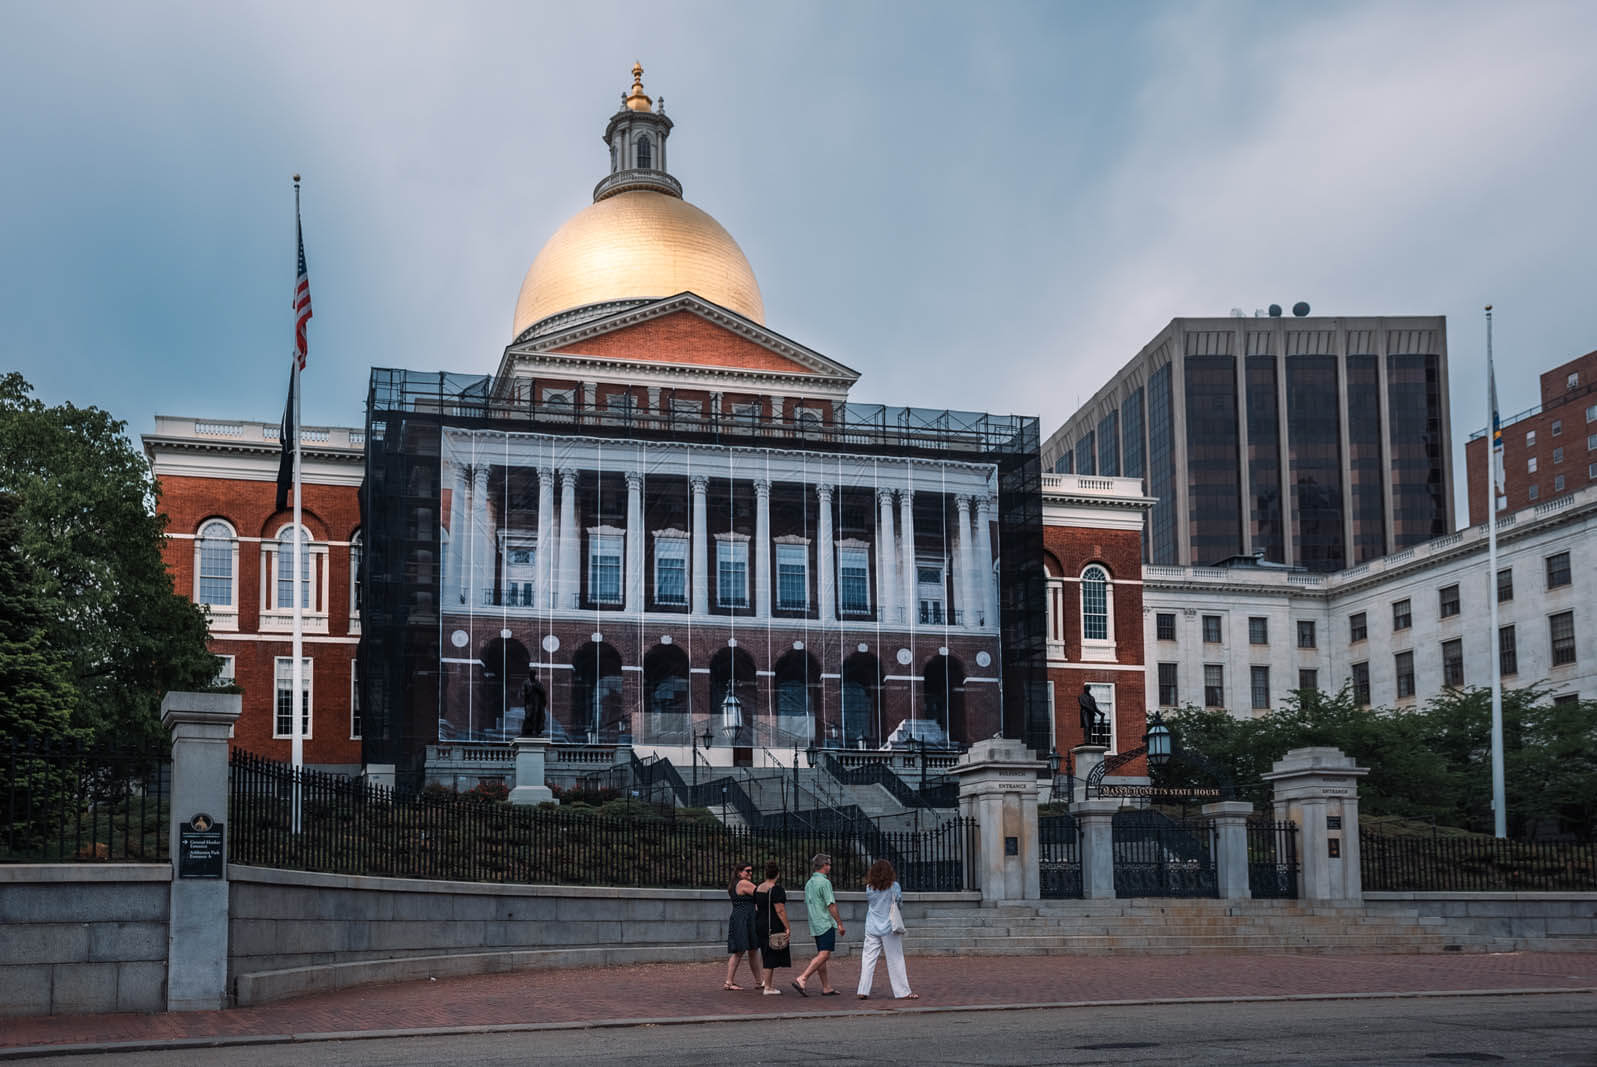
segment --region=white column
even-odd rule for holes
[[[961,494],[956,497],[956,554],[958,559],[959,573],[956,590],[959,601],[958,608],[962,625],[966,630],[975,629],[982,612],[972,591],[981,587],[976,584],[972,544],[970,496]]]
[[[577,508],[577,470],[563,467],[560,471],[561,490],[559,550],[560,554],[557,602],[562,608],[573,610],[580,609],[580,549]]]
[[[771,482],[758,478],[754,483],[756,502],[756,523],[754,563],[755,570],[754,581],[756,617],[767,619],[771,617],[771,550],[769,512]]]
[[[708,615],[708,542],[707,519],[707,476],[697,475],[690,478],[692,497],[692,612],[696,615]]]
[[[918,591],[913,512],[914,490],[904,489],[899,492],[900,518],[899,528],[901,561],[903,607],[903,619],[907,627],[914,626],[918,620]]]
[[[983,494],[976,497],[976,556],[972,574],[973,586],[981,592],[975,599],[985,610],[985,629],[997,630],[999,626],[998,593],[993,568],[990,525],[991,498]]]
[[[832,621],[837,617],[835,609],[836,566],[832,520],[832,508],[833,486],[824,483],[815,486],[819,500],[817,565],[818,571],[818,603],[820,620],[824,623]]]
[[[537,603],[539,607],[547,609],[557,606],[553,597],[554,583],[554,564],[559,550],[555,532],[555,477],[553,467],[540,467],[537,472],[539,483],[537,563],[535,577],[537,588]]]
[[[452,606],[465,603],[465,595],[463,575],[465,561],[469,552],[470,526],[466,470],[457,465],[452,490],[450,524],[450,542],[447,559],[446,594],[446,603]]]
[[[625,563],[626,568],[625,585],[625,611],[630,617],[641,611],[643,601],[645,533],[643,526],[642,486],[643,480],[641,472],[628,470],[625,474],[628,494]]]
[[[893,502],[893,490],[877,489],[878,505],[878,533],[877,556],[878,586],[878,620],[882,622],[895,621],[898,602],[896,590],[896,547],[892,506]]]
[[[488,468],[485,464],[472,469],[473,486],[470,525],[472,544],[472,570],[470,602],[480,608],[486,603],[484,591],[491,591],[493,586],[494,560],[490,517],[488,509]]]

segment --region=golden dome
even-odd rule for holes
[[[592,204],[564,224],[544,246],[526,274],[516,306],[512,338],[551,315],[589,305],[613,301],[658,299],[689,291],[763,325],[763,301],[751,267],[735,240],[709,214],[677,197],[643,190],[618,193]]]
[[[652,101],[645,93],[641,81],[643,70],[640,63],[635,62],[632,69],[633,79],[633,84],[629,93],[625,94],[623,98],[624,107],[629,110],[647,112],[651,111]]]

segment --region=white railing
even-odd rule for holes
[[[207,436],[240,436],[243,432],[243,425],[239,423],[196,421],[194,425],[194,431],[196,435]]]

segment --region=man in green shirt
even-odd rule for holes
[[[815,939],[817,954],[804,971],[791,983],[801,996],[807,996],[806,983],[811,974],[819,973],[822,996],[839,995],[829,981],[827,963],[836,946],[836,937],[846,933],[840,919],[832,885],[830,881],[831,857],[823,852],[812,857],[812,874],[805,887],[805,899],[810,930]]]

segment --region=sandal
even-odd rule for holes
[[[737,985],[729,982],[723,984],[723,990],[728,991],[741,991],[743,987]]]
[[[790,983],[800,996],[807,998],[808,994],[804,985],[799,980],[795,980]]]
[[[897,999],[920,999],[918,994],[913,992],[903,997]]]

